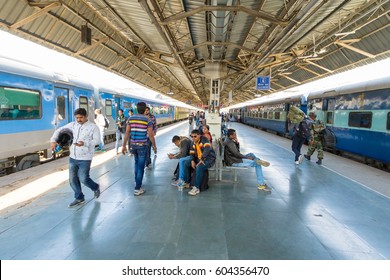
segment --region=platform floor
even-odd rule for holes
[[[319,166],[313,161],[304,161],[299,167],[295,166],[291,149],[291,141],[241,124],[229,124],[237,130],[243,153],[251,152],[271,162],[271,166],[263,169],[266,181],[272,189],[272,194],[257,190],[254,170],[240,171],[237,184],[233,182],[233,174],[224,172],[222,181],[210,180],[210,189],[195,197],[189,196],[186,191],[180,192],[171,185],[172,173],[178,160],[169,160],[165,154],[176,149],[171,142],[172,135],[184,135],[188,133],[188,123],[160,129],[157,137],[158,153],[153,160],[153,170],[145,170],[144,185],[146,193],[139,197],[133,196],[133,157],[118,155],[112,150],[95,156],[91,177],[101,185],[102,194],[96,201],[91,190],[84,188],[86,204],[72,209],[67,206],[74,196],[67,182],[67,158],[1,178],[0,195],[0,206],[11,200],[10,195],[19,192],[26,200],[0,210],[0,259],[34,260],[39,259],[76,260],[115,259],[165,259],[206,259],[324,260],[339,259],[343,260],[370,259],[378,260],[390,258],[390,174],[325,152],[324,166]],[[34,198],[37,194],[33,192],[41,189],[45,192]]]

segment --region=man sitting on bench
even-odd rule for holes
[[[270,164],[269,162],[262,160],[256,157],[253,153],[249,153],[245,155],[241,154],[239,148],[236,131],[233,129],[228,129],[227,134],[227,138],[224,144],[225,148],[224,153],[224,161],[227,166],[240,167],[255,167],[256,171],[257,181],[258,185],[258,189],[263,191],[270,192],[271,190],[266,184],[264,180],[262,170],[262,166],[268,167]]]
[[[192,142],[192,146],[190,152],[192,157],[191,164],[192,168],[195,169],[195,182],[194,187],[190,190],[188,194],[194,196],[199,194],[202,181],[205,170],[206,170],[213,166],[216,158],[214,150],[211,147],[209,140],[204,136],[200,136],[200,131],[195,129],[191,133]]]

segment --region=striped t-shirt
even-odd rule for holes
[[[152,127],[153,129],[153,124],[146,115],[136,114],[136,115],[130,116],[128,120],[128,125],[130,125],[131,131],[131,136],[130,134],[131,140],[131,144],[137,144],[146,143],[147,141],[147,131],[148,127]]]

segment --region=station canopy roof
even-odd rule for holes
[[[0,28],[16,35],[57,50],[120,75],[132,81],[163,94],[172,93],[172,97],[185,103],[206,104],[209,98],[212,79],[221,80],[220,102],[224,107],[253,99],[260,94],[265,95],[284,90],[327,76],[390,57],[390,0],[201,0],[12,0],[0,0]],[[271,90],[256,90],[256,80],[257,76],[270,76]]]

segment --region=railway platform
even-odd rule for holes
[[[272,163],[269,167],[263,168],[265,180],[272,189],[271,194],[257,190],[255,170],[251,169],[239,171],[236,183],[231,172],[223,172],[222,181],[210,171],[210,188],[194,197],[179,191],[170,184],[178,160],[169,160],[166,154],[177,149],[171,141],[173,135],[188,135],[189,131],[187,122],[160,128],[157,135],[158,154],[153,157],[153,168],[145,171],[144,181],[145,195],[134,197],[133,158],[129,156],[117,155],[113,149],[95,155],[90,176],[100,184],[102,193],[98,199],[93,199],[93,192],[83,187],[87,202],[79,207],[68,208],[68,204],[73,200],[73,193],[68,183],[67,157],[46,164],[1,178],[0,189],[0,260],[96,260],[100,259],[117,260],[213,260],[388,260],[390,256],[390,174],[348,159],[327,153],[321,166],[306,160],[301,165],[295,166],[290,140],[238,123],[229,123],[237,132],[242,153],[251,152]]]

